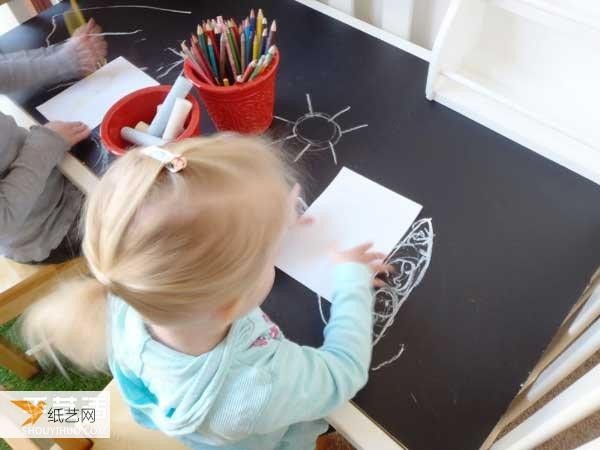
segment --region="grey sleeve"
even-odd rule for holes
[[[27,135],[17,157],[8,168],[0,182],[0,228],[4,232],[9,232],[21,226],[29,215],[43,191],[50,173],[64,157],[69,148],[67,142],[54,132],[44,127],[34,126]],[[9,123],[4,123],[3,130],[10,130],[11,135],[25,131],[18,127],[12,118],[3,115],[0,119],[12,122],[12,131]]]
[[[0,92],[8,92],[35,85],[42,86],[74,78],[80,76],[80,71],[76,60],[74,47],[65,43],[45,48],[35,49],[0,55]]]

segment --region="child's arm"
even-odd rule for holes
[[[325,340],[323,346],[319,349],[301,346],[287,340],[281,342],[272,360],[272,392],[267,406],[258,420],[253,433],[265,433],[295,423],[322,418],[350,399],[366,384],[372,351],[372,315],[373,311],[372,272],[366,264],[346,263],[336,266],[334,280],[335,291],[333,295],[330,320],[324,330]]]
[[[24,52],[3,55],[0,61],[0,91],[8,92],[34,85],[44,86],[51,83],[75,78],[81,75],[74,48],[66,43],[47,48]]]
[[[23,144],[20,149],[18,155],[10,165],[0,180],[0,228],[4,233],[8,233],[19,228],[23,224],[42,193],[51,172],[63,158],[71,145],[70,138],[79,139],[90,132],[82,123],[80,128],[75,124],[69,124],[53,122],[44,127],[40,126],[33,126],[29,132],[17,126],[13,119],[0,113],[0,134],[5,145],[14,145],[14,142],[24,138]],[[0,146],[0,152],[5,151]]]
[[[69,39],[66,43],[38,49],[22,51],[9,54],[0,55],[0,91],[6,92],[36,85],[42,86],[87,75],[95,70],[97,63],[105,57],[107,48],[106,43],[100,33],[100,28],[91,20],[86,25],[77,31],[73,38]]]

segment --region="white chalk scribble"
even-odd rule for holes
[[[376,371],[382,368],[391,364],[401,357],[400,356],[403,354],[405,347],[403,343],[396,355],[389,359],[384,361],[381,363],[371,368],[372,371]]]
[[[167,75],[174,69],[183,64],[183,59],[180,60],[176,61],[165,66],[160,66],[157,70],[158,74],[157,72],[156,78],[159,79],[163,78]]]
[[[71,81],[60,83],[52,87],[47,89],[48,92],[51,92],[58,89],[70,86],[76,82],[76,80],[72,80],[74,81]]]
[[[86,11],[104,9],[127,8],[132,8],[153,10],[172,13],[183,14],[191,14],[191,11],[187,11],[163,8],[145,5],[111,5],[109,6],[101,6],[95,7],[81,8],[81,11]],[[57,18],[62,17],[64,13],[57,13],[51,17],[51,21],[52,27],[50,32],[47,36],[45,40],[46,46],[50,46],[50,40],[56,31],[57,27]]]
[[[386,285],[377,289],[375,293],[373,337],[373,346],[377,345],[384,336],[387,330],[392,326],[399,311],[408,298],[410,294],[421,282],[429,266],[432,257],[434,233],[431,218],[426,218],[415,221],[404,238],[399,242],[386,259],[386,263],[394,266],[396,271],[386,276]],[[378,370],[396,361],[404,351],[403,343],[398,352],[393,356],[374,366],[371,370]],[[322,305],[323,299],[317,295],[319,309],[322,320],[326,325],[327,321],[324,315]]]
[[[93,33],[88,34],[91,36],[122,36],[138,34],[144,31],[142,29],[138,29],[133,31],[115,32],[111,32]]]
[[[292,126],[292,133],[285,137],[274,142],[278,143],[294,139],[298,141],[304,146],[300,152],[295,157],[294,162],[298,161],[308,152],[330,151],[335,165],[337,165],[337,155],[335,146],[340,140],[342,135],[368,126],[368,124],[363,124],[345,130],[334,120],[352,108],[348,106],[332,115],[326,113],[314,111],[310,94],[306,93],[306,99],[309,112],[303,115],[295,121],[290,120],[276,115],[273,117]],[[308,136],[302,129],[305,123],[319,121],[321,126],[328,127],[330,135],[325,139]]]

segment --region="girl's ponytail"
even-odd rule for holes
[[[56,365],[62,370],[61,361],[68,360],[86,372],[107,371],[106,343],[107,291],[96,279],[90,277],[62,283],[58,286],[46,297],[32,305],[21,317],[21,333],[32,354],[44,365]]]

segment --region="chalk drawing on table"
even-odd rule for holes
[[[179,10],[163,8],[146,5],[111,5],[107,6],[102,6],[83,8],[79,10],[84,11],[107,9],[125,8],[144,9],[177,14],[190,14],[193,12],[189,11]],[[51,19],[52,28],[45,40],[46,46],[50,46],[50,39],[56,31],[57,27],[57,18],[62,17],[64,13],[57,13],[52,16]],[[135,34],[143,30],[137,30],[134,32],[124,32],[102,33],[104,35],[112,35]]]
[[[60,83],[52,87],[47,89],[47,92],[51,92],[58,89],[63,88],[70,86],[76,82],[78,80],[73,80],[71,81]]]
[[[377,289],[375,293],[373,339],[373,346],[377,345],[384,336],[387,330],[392,326],[399,311],[408,298],[410,294],[421,282],[429,266],[432,255],[434,234],[431,217],[415,221],[404,238],[399,242],[386,259],[386,263],[393,265],[397,271],[386,276],[386,285]],[[372,367],[373,371],[381,369],[399,359],[405,349],[402,343],[398,352],[391,357]],[[323,323],[327,323],[322,306],[322,298],[317,296],[319,309]]]
[[[310,94],[306,93],[306,98],[309,111],[294,121],[275,115],[275,118],[292,126],[292,134],[276,141],[274,143],[289,141],[287,140],[295,139],[305,147],[295,156],[294,162],[298,161],[308,152],[316,152],[327,151],[331,153],[334,162],[337,166],[337,157],[336,146],[344,134],[352,132],[368,126],[368,124],[363,124],[346,129],[342,129],[342,126],[334,120],[351,109],[350,105],[332,115],[322,112],[316,112],[314,111]]]
[[[179,58],[170,63],[160,65],[156,70],[157,73],[156,78],[159,79],[163,78],[169,74],[173,70],[184,63],[184,55],[173,48],[168,47],[162,51],[167,51],[172,53]]]

